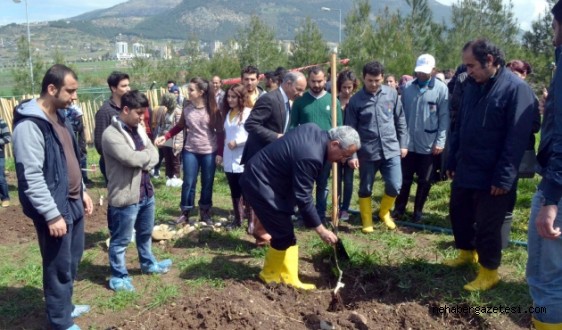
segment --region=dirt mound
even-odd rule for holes
[[[470,329],[495,328],[495,326],[471,315],[451,314],[443,317],[429,313],[429,306],[423,306],[415,302],[410,302],[393,305],[384,304],[376,301],[364,301],[358,304],[351,304],[355,307],[336,313],[328,312],[328,306],[331,299],[330,291],[315,291],[311,292],[299,291],[283,285],[272,285],[266,286],[256,280],[241,281],[228,281],[224,289],[202,289],[179,298],[159,312],[153,312],[134,316],[120,325],[118,329]]]

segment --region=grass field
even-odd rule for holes
[[[361,291],[361,286],[374,285],[381,292],[385,292],[384,298],[370,298],[390,304],[413,300],[432,306],[454,305],[481,306],[515,305],[530,306],[531,302],[524,276],[527,255],[524,245],[510,245],[504,252],[501,270],[502,282],[496,289],[482,293],[470,293],[459,288],[474,276],[469,268],[466,272],[444,272],[439,263],[444,258],[454,256],[456,252],[451,243],[453,239],[451,235],[412,230],[403,227],[398,231],[386,231],[377,223],[375,234],[360,233],[358,215],[344,225],[350,230],[341,231],[341,236],[351,257],[343,272],[355,274],[351,287]],[[259,249],[248,249],[243,240],[246,235],[243,229],[218,232],[201,232],[195,240],[181,240],[169,245],[154,244],[155,254],[160,258],[172,257],[177,277],[135,277],[138,292],[114,294],[105,287],[108,274],[107,253],[101,245],[109,235],[103,223],[97,225],[97,230],[86,235],[87,248],[80,267],[81,281],[76,285],[75,296],[80,303],[86,301],[96,308],[96,315],[88,320],[90,329],[103,329],[115,311],[129,316],[144,311],[158,311],[175,305],[177,299],[202,289],[223,290],[230,279],[241,280],[253,278],[261,266],[266,251]],[[32,238],[29,242],[17,244],[17,251],[13,246],[0,244],[0,295],[15,296],[10,303],[0,304],[0,328],[16,323],[18,328],[29,328],[23,319],[34,313],[42,313],[42,297],[41,260],[36,241]],[[450,182],[438,182],[432,189],[426,208],[425,224],[449,229],[448,208]],[[525,242],[530,203],[538,179],[520,180],[518,199],[512,231],[512,239]],[[158,222],[170,222],[178,215],[179,191],[165,187],[163,179],[155,180],[157,205],[156,218]],[[301,253],[315,260],[330,254],[330,249],[312,232],[303,228],[298,230]],[[224,174],[217,170],[213,200],[216,217],[228,216],[231,206],[229,191]],[[377,210],[382,190],[381,180],[377,177],[373,207]],[[528,314],[509,315],[517,324],[528,322]],[[96,199],[106,191],[99,184],[89,190]],[[10,185],[12,200],[17,204],[17,193],[12,179]],[[97,163],[96,151],[90,148],[89,163]],[[129,249],[128,257],[134,263],[137,255]],[[14,173],[13,162],[7,161],[7,170]],[[352,208],[357,208],[357,197],[353,196]],[[485,315],[481,317],[493,319],[499,315]],[[101,184],[99,174],[92,178]],[[356,174],[355,188],[359,182]],[[0,210],[0,218],[6,214]]]

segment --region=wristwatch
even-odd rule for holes
[[[543,204],[543,206],[556,205],[558,205],[558,202],[551,199],[545,198]]]

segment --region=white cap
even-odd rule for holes
[[[415,72],[419,72],[429,74],[431,74],[433,70],[435,67],[435,60],[433,56],[429,54],[424,54],[419,56],[416,62]]]

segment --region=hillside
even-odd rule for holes
[[[350,1],[328,0],[236,0],[163,0],[159,1],[143,0],[129,0],[128,2],[105,9],[94,11],[64,20],[49,22],[50,27],[66,29],[74,29],[95,37],[110,39],[118,35],[133,36],[156,40],[167,39],[184,40],[188,37],[195,36],[202,40],[226,40],[235,36],[236,32],[247,23],[252,15],[258,15],[275,29],[278,39],[292,40],[296,29],[307,16],[311,17],[319,26],[327,41],[338,41],[339,11],[320,11],[321,6],[342,9],[342,23],[354,3]],[[405,0],[371,0],[372,12],[377,14],[387,6],[393,11],[398,9],[403,13],[410,11]],[[436,22],[449,21],[451,8],[433,0],[428,0]],[[9,41],[11,34],[6,30],[10,25],[0,27],[0,36]],[[43,27],[37,26],[33,33],[43,33]]]

